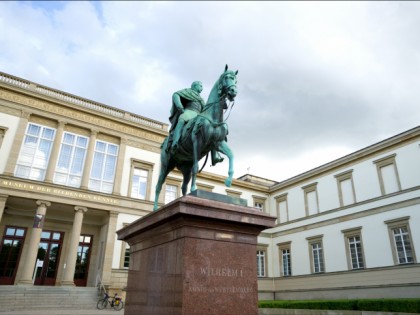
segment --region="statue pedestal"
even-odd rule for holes
[[[164,315],[223,314],[257,315],[258,308],[256,252],[257,236],[262,230],[274,226],[276,218],[247,207],[187,195],[138,220],[118,231],[118,239],[126,241],[130,245],[131,250],[126,299],[125,315],[143,314],[154,315],[160,314]]]

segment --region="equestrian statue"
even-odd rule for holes
[[[161,168],[155,194],[154,210],[158,210],[158,198],[167,175],[176,167],[183,173],[182,194],[186,195],[188,184],[192,178],[191,191],[196,191],[196,176],[199,171],[198,162],[210,153],[213,166],[224,160],[219,153],[226,155],[229,160],[228,178],[224,181],[226,186],[230,188],[233,178],[233,154],[227,143],[228,127],[224,119],[224,113],[229,107],[228,100],[232,109],[237,92],[236,79],[238,72],[229,70],[227,66],[214,85],[209,95],[207,103],[201,98],[202,85],[201,81],[194,81],[190,87],[173,93],[170,121],[171,125],[169,136],[165,138],[161,148]]]

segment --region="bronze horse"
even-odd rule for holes
[[[233,102],[237,94],[236,79],[237,72],[229,70],[227,64],[225,70],[215,83],[209,95],[208,100],[201,113],[196,117],[187,122],[183,129],[178,148],[176,152],[172,153],[169,147],[169,136],[166,137],[161,147],[161,168],[155,194],[154,210],[158,210],[158,199],[164,182],[168,174],[176,167],[183,173],[182,194],[185,195],[187,191],[187,187],[192,177],[191,191],[196,191],[196,177],[199,170],[198,165],[199,160],[208,154],[212,149],[222,153],[228,157],[229,163],[228,177],[225,181],[225,185],[230,187],[233,179],[233,154],[226,141],[226,137],[228,133],[228,126],[223,120],[223,116],[224,110],[228,108],[227,100]]]

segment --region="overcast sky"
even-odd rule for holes
[[[278,181],[294,176],[419,125],[420,109],[420,2],[368,2],[364,1],[348,2],[263,2],[259,1],[209,2],[133,2],[96,2],[9,1],[0,3],[0,71],[4,72],[169,124],[168,120],[172,93],[188,86],[195,80],[202,80],[204,88],[202,95],[205,99],[227,63],[232,70],[239,70],[236,103],[228,121],[230,133],[227,140],[235,155],[235,178],[248,173]],[[225,161],[221,166],[205,169],[225,176],[229,164]]]

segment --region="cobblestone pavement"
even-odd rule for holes
[[[4,311],[0,310],[0,315],[57,315],[112,315],[110,314],[119,315],[124,315],[124,309],[120,311],[117,311],[109,309],[100,310],[96,309],[83,310],[75,309],[74,310],[70,309],[62,310],[64,309],[49,309],[47,310],[30,310],[8,311]]]

